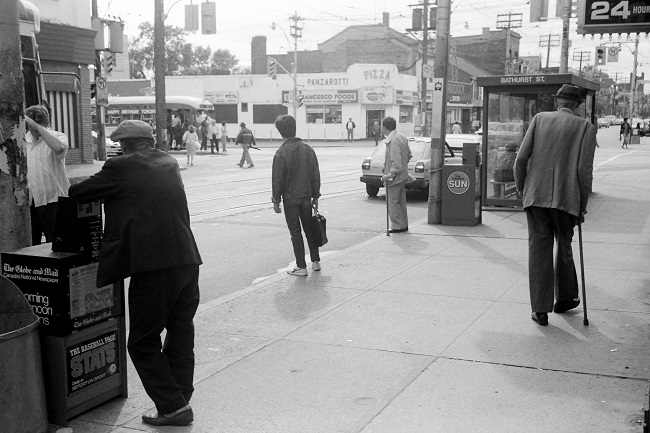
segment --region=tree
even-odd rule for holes
[[[226,71],[242,71],[238,66],[239,60],[226,49],[219,49],[212,53],[211,47],[194,46],[186,41],[188,33],[179,27],[165,25],[165,75],[203,75],[222,74]],[[154,50],[153,46],[154,36],[154,26],[148,22],[144,22],[139,25],[139,35],[131,40],[129,51],[130,63],[130,78],[142,78],[146,76],[145,72],[153,69]]]
[[[212,58],[212,66],[217,69],[230,70],[234,68],[238,65],[239,61],[235,55],[231,54],[229,50],[225,49],[218,49],[213,53]]]

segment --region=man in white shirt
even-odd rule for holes
[[[43,232],[47,242],[52,242],[56,220],[56,216],[59,197],[68,195],[68,189],[70,185],[65,168],[65,158],[68,147],[68,141],[66,135],[49,128],[49,113],[46,107],[39,105],[35,105],[28,108],[25,113],[25,120],[28,131],[25,137],[26,141],[27,167],[27,180],[30,196],[30,207],[32,238],[32,245],[41,244]]]

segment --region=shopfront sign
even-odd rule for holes
[[[394,102],[398,105],[419,105],[419,95],[415,92],[410,91],[396,90],[396,102]]]
[[[360,89],[360,99],[362,104],[393,104],[394,98],[394,90],[389,87],[368,87]]]
[[[237,91],[204,91],[204,98],[214,104],[237,104],[239,101],[239,96]]]
[[[302,104],[331,104],[354,103],[358,103],[359,101],[358,90],[322,90],[318,91],[306,90],[300,92],[300,96],[302,96]],[[282,91],[282,103],[293,103],[293,96],[291,91]]]
[[[577,32],[582,35],[589,34],[596,34],[631,33],[642,32],[646,33],[650,31],[650,0],[578,0],[578,21]]]

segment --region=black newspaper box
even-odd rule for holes
[[[89,262],[86,254],[53,252],[50,244],[42,244],[2,254],[2,273],[19,287],[32,307],[34,313],[42,319],[41,332],[50,335],[62,335],[69,334],[107,319],[123,314],[123,293],[122,282],[96,288],[96,278],[98,262]]]

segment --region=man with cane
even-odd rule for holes
[[[529,287],[532,312],[531,319],[543,326],[548,325],[548,312],[562,313],[575,308],[580,304],[578,283],[571,245],[575,226],[583,221],[592,184],[594,155],[597,145],[596,136],[597,128],[588,121],[574,114],[582,99],[579,86],[564,84],[555,96],[557,111],[541,112],[534,116],[524,137],[515,162],[514,173],[517,190],[522,196],[528,224],[529,266]],[[557,254],[554,265],[554,239],[557,243]]]

